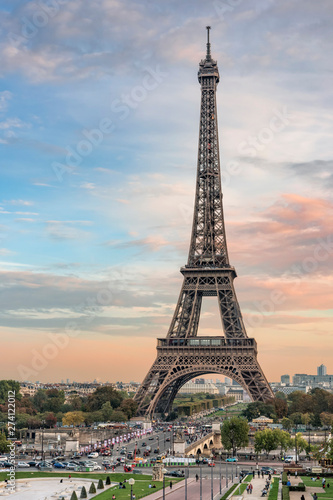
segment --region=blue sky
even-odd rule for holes
[[[0,134],[1,159],[0,226],[0,331],[9,356],[16,349],[17,362],[3,365],[1,377],[22,378],[22,365],[31,371],[31,379],[53,380],[62,378],[141,379],[154,356],[155,338],[166,334],[181,284],[180,266],[186,262],[194,196],[200,93],[196,70],[205,50],[205,25],[211,25],[212,54],[219,64],[218,111],[226,228],[231,262],[237,269],[236,291],[250,332],[258,341],[261,362],[270,380],[277,379],[281,372],[312,371],[323,361],[331,371],[332,255],[330,247],[332,206],[332,4],[328,1],[227,0],[170,2],[99,0],[42,0],[38,3],[14,0],[1,3]],[[66,334],[70,322],[76,322],[79,334],[42,369],[31,368],[34,348],[40,353],[50,341],[49,334]],[[220,334],[216,304],[208,302],[203,311],[202,324],[205,332]],[[112,367],[91,360],[91,348],[115,359]],[[265,304],[275,292],[282,293],[283,301]],[[140,350],[141,364],[130,363]],[[253,320],[266,307],[258,322]]]

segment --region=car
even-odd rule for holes
[[[142,444],[143,448],[145,446],[147,446],[147,444],[148,443],[144,442]]]
[[[8,468],[13,466],[13,463],[9,462],[5,461],[7,462],[1,462],[1,467]]]
[[[17,465],[17,467],[22,468],[30,468],[30,465],[26,462],[18,462]]]
[[[74,470],[78,467],[77,464],[72,463],[68,463],[68,466],[67,464],[66,469],[70,470]]]
[[[226,459],[226,462],[238,462],[238,458],[234,457],[230,457]]]
[[[66,467],[63,463],[59,462],[54,462],[53,467],[61,469],[65,469]]]
[[[97,464],[93,466],[93,470],[102,470],[102,467],[99,465]]]
[[[97,458],[99,455],[99,453],[97,452],[93,452],[89,454],[87,458]]]
[[[208,467],[215,467],[215,463],[213,462],[208,462],[207,466],[208,464]]]
[[[175,471],[169,471],[171,472],[168,471],[165,475],[171,476],[174,477],[180,477],[178,478],[184,477],[184,472],[177,470],[173,470]]]
[[[263,466],[262,468],[261,466],[261,472],[262,472],[267,475],[270,474],[274,474],[274,472],[275,472],[273,468],[267,466]]]
[[[167,437],[166,440],[166,442],[170,442],[170,437]]]
[[[149,437],[149,440],[154,440],[154,437]]]
[[[30,466],[31,467],[37,467],[38,465],[39,464],[35,461],[31,461],[27,462]]]

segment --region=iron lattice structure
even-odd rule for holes
[[[149,416],[156,412],[167,414],[180,387],[194,377],[210,373],[220,373],[238,382],[248,393],[253,401],[264,401],[274,396],[257,360],[257,345],[255,339],[248,338],[235,292],[233,282],[236,275],[235,269],[229,264],[224,223],[220,169],[216,95],[219,73],[216,61],[212,59],[210,51],[209,28],[207,26],[207,51],[205,59],[200,62],[198,76],[201,87],[201,108],[195,204],[191,240],[187,265],[181,269],[184,279],[174,315],[166,338],[157,340],[157,358],[149,371],[135,397],[138,404],[138,414]],[[198,327],[203,296],[217,296],[224,334],[219,337],[198,337]]]

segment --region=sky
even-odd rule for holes
[[[258,359],[269,381],[277,381],[283,373],[314,373],[322,362],[333,373],[332,299],[333,207],[332,104],[333,4],[328,0],[209,0],[205,1],[61,0],[2,0],[0,24],[0,149],[0,321],[1,353],[0,378],[47,381],[74,380],[141,381],[155,358],[156,339],[166,335],[182,283],[180,268],[187,260],[193,212],[201,89],[197,80],[198,62],[205,56],[206,24],[211,26],[212,55],[219,65],[218,114],[224,210],[230,261],[238,273],[235,286],[248,334],[258,342]],[[204,298],[198,335],[222,335],[222,330],[216,298]]]

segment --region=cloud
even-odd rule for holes
[[[90,237],[92,234],[79,228],[82,226],[87,226],[91,225],[91,221],[66,221],[50,220],[45,223],[48,236],[56,240],[78,240],[82,238],[86,239]]]
[[[0,112],[2,112],[6,110],[7,109],[9,100],[12,98],[12,94],[10,91],[6,90],[1,92],[0,93]]]
[[[0,256],[10,255],[14,253],[15,252],[13,252],[8,249],[4,248],[0,248]]]
[[[34,205],[34,202],[26,200],[19,199],[15,200],[8,200],[3,202],[12,205],[17,205],[30,206]]]

